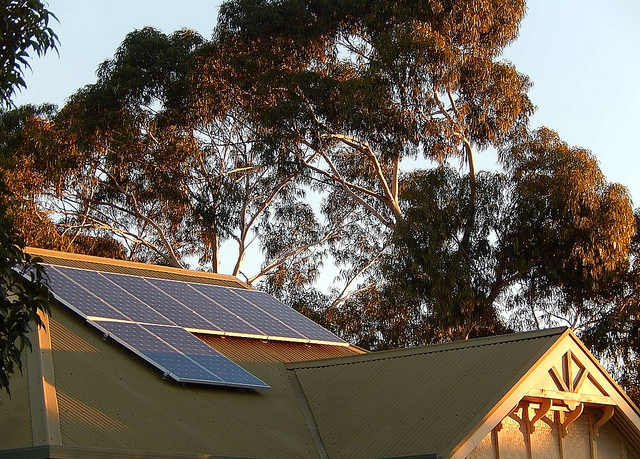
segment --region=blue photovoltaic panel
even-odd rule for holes
[[[107,333],[115,339],[177,381],[184,382],[241,387],[268,388],[269,386],[195,337],[185,330],[179,327],[155,325],[142,325],[137,323],[127,322],[101,321],[89,321],[100,330]]]
[[[116,310],[100,298],[84,288],[83,284],[74,282],[61,271],[68,273],[72,269],[52,266],[47,266],[46,270],[49,280],[49,284],[53,292],[58,299],[70,306],[86,318],[90,316],[118,319],[128,319],[125,315]]]
[[[278,339],[312,341],[345,345],[345,342],[327,330],[265,293],[252,290],[236,289],[212,285],[151,278],[59,266],[48,266],[47,271],[52,290],[59,300],[86,318],[95,326],[178,381],[241,387],[265,388],[269,386],[191,334],[186,329]]]
[[[226,288],[205,284],[192,284],[192,288],[205,295],[235,314],[241,317],[255,327],[259,329],[268,336],[281,337],[288,337],[298,339],[306,338],[293,329],[274,317],[266,313],[241,297],[235,294],[230,290]],[[197,311],[203,315],[203,312]]]
[[[222,379],[202,367],[138,323],[124,322],[100,321],[90,321],[95,326],[100,328],[136,353],[150,362],[178,381],[218,384],[223,383]]]
[[[103,300],[131,320],[137,322],[172,325],[171,321],[164,317],[134,296],[114,283],[98,272],[94,271],[57,267],[67,276]],[[97,317],[106,317],[101,315],[96,314]],[[110,315],[105,318],[115,318]]]
[[[280,318],[285,322],[307,338],[311,340],[339,343],[345,343],[344,341],[332,333],[293,309],[282,303],[271,296],[267,293],[253,290],[233,289],[232,292],[244,298],[257,306],[261,309],[274,316]]]
[[[157,279],[147,279],[150,283],[188,307],[207,320],[203,323],[211,323],[220,329],[226,332],[265,336],[267,334],[254,327],[236,315],[231,313],[207,297],[199,293],[187,283]],[[201,323],[197,326],[190,326],[178,324],[190,328],[208,328]]]
[[[182,328],[168,327],[145,325],[144,328],[146,328],[162,339],[170,343],[176,347],[190,359],[201,365],[212,373],[221,378],[226,385],[254,387],[270,387],[263,382],[232,361],[222,355],[196,337]]]
[[[180,326],[188,328],[194,328],[219,332],[223,330],[194,312],[178,300],[170,296],[146,279],[138,277],[111,273],[103,273],[104,276],[108,278],[133,295],[142,300],[156,311],[163,315],[173,323]]]

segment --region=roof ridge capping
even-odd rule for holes
[[[358,355],[339,357],[301,362],[293,362],[286,364],[288,369],[296,369],[313,368],[360,363],[371,361],[382,360],[434,353],[492,345],[554,336],[561,337],[571,329],[568,327],[556,327],[547,329],[522,332],[517,332],[499,335],[462,340],[452,341],[444,343],[425,345],[406,348],[372,352]]]
[[[205,277],[214,279],[225,280],[236,282],[249,288],[250,286],[236,277],[231,275],[173,267],[148,263],[138,262],[108,258],[82,254],[30,247],[26,247],[25,251],[31,255],[41,257],[48,257],[81,262],[87,262],[106,265],[126,267],[143,270],[172,273],[196,277]],[[45,263],[50,263],[46,260]]]

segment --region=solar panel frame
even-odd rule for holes
[[[256,290],[229,289],[235,294],[241,297],[267,313],[275,317],[281,317],[286,320],[286,324],[308,339],[310,342],[335,344],[340,345],[349,345],[346,342],[331,332],[300,313],[292,308],[279,301],[267,293]]]

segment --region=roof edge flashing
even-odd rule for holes
[[[291,370],[363,363],[374,361],[407,357],[442,352],[508,343],[509,342],[521,341],[546,337],[555,336],[559,337],[571,329],[567,327],[557,327],[555,328],[515,333],[448,342],[444,343],[425,345],[408,348],[379,351],[371,352],[354,356],[339,357],[301,362],[293,362],[287,364],[287,369]]]

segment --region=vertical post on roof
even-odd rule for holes
[[[591,412],[587,414],[588,425],[589,431],[589,435],[590,455],[590,459],[597,459],[596,442],[596,433],[594,427],[594,422],[593,415]]]
[[[53,361],[52,354],[49,317],[45,314],[39,313],[44,326],[30,332],[29,337],[33,347],[32,352],[27,352],[27,368],[29,384],[29,393],[31,410],[32,438],[34,446],[49,445],[62,445],[56,389],[55,387]]]
[[[524,423],[525,433],[525,447],[526,451],[527,459],[532,459],[532,437],[531,439],[532,431],[532,426],[529,409],[529,403],[522,403],[522,422]]]
[[[559,455],[560,459],[564,459],[563,437],[561,431],[562,433],[562,414],[560,411],[556,411],[555,414],[555,421],[557,428],[557,434],[559,451]]]

